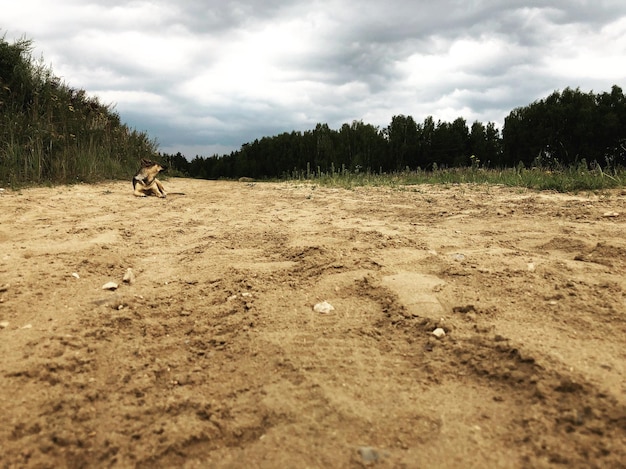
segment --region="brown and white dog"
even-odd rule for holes
[[[162,183],[155,177],[162,171],[167,170],[167,167],[147,159],[141,159],[141,167],[134,176],[132,181],[134,190],[134,195],[140,197],[145,197],[149,195],[153,195],[158,197],[165,198],[167,194]]]

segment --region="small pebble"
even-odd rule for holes
[[[77,278],[75,279],[80,279],[80,277],[78,273],[74,272],[73,274],[72,272],[72,277]]]
[[[10,323],[8,322],[10,321],[0,321],[0,329],[3,329],[8,327]]]
[[[131,268],[128,268],[123,278],[123,282],[130,284],[133,284],[135,280],[135,276]]]
[[[358,452],[364,462],[375,462],[379,460],[379,455],[377,450],[371,447],[360,447],[359,449],[358,447]]]
[[[326,301],[322,301],[324,302],[319,303],[314,306],[314,311],[319,313],[326,314],[330,313],[330,312],[335,310],[335,309],[331,304]]]
[[[442,328],[437,328],[432,332],[432,336],[433,335],[439,339],[444,337],[446,334],[444,329]]]
[[[102,287],[103,290],[115,290],[118,288],[118,284],[114,282],[109,282],[105,284]]]

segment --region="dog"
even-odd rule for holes
[[[167,167],[147,159],[141,159],[141,167],[134,176],[132,182],[133,183],[134,195],[138,197],[145,197],[151,195],[163,198],[167,196],[166,192],[163,185],[156,177],[160,172],[167,170]]]

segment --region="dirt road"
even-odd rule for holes
[[[187,193],[166,198],[133,198],[130,182],[4,191],[0,196],[0,443],[0,468],[200,467],[428,467],[457,468],[626,467],[626,195],[619,193],[564,195],[488,186],[334,189],[302,184],[216,182],[173,178],[166,182],[167,189]],[[314,311],[314,305],[326,301],[335,308],[327,314]],[[122,280],[129,267],[136,278],[130,284]],[[108,281],[120,284],[116,290],[101,289]],[[432,333],[438,328],[446,334],[438,339]]]

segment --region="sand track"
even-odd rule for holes
[[[485,186],[331,189],[302,184],[256,184],[170,179],[165,187],[188,194],[164,199],[133,197],[129,182],[5,191],[0,196],[0,398],[2,406],[0,467],[361,467],[376,463],[384,467],[625,467],[626,455],[626,198],[622,193],[563,195]],[[329,314],[314,313],[312,306],[325,299],[336,308]],[[128,267],[137,277],[132,286],[121,282]],[[121,284],[115,292],[100,289],[109,280]],[[431,331],[443,327],[447,336],[437,340]]]

